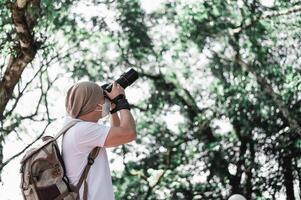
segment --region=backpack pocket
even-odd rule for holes
[[[61,194],[59,190],[56,185],[49,185],[51,186],[43,187],[38,187],[37,189],[37,193],[39,197],[39,199],[44,200],[53,200]]]

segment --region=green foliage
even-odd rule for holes
[[[201,51],[205,47],[207,39],[210,38],[215,38],[221,36],[227,32],[229,28],[234,28],[240,19],[240,14],[234,11],[238,8],[233,4],[227,5],[226,1],[219,0],[215,1],[203,1],[203,4],[196,1],[193,3],[183,2],[179,1],[179,8],[179,15],[177,15],[177,20],[181,29],[181,36],[183,41],[186,41],[187,39],[192,40],[198,45]]]
[[[121,12],[118,20],[123,30],[124,35],[127,37],[128,43],[128,48],[132,53],[135,59],[141,59],[148,54],[152,53],[152,43],[150,38],[147,32],[147,27],[144,23],[144,12],[141,10],[140,5],[138,0],[117,0],[117,9]]]
[[[0,10],[0,44],[1,54],[4,56],[6,56],[13,52],[13,37],[15,37],[15,36],[12,24],[11,23],[11,14],[6,4],[5,5],[5,1],[1,1],[0,4],[2,8]]]
[[[138,137],[135,143],[114,149],[115,153],[123,158],[124,170],[112,172],[116,199],[227,199],[231,193],[242,193],[249,199],[276,199],[294,185],[297,192],[301,174],[300,169],[300,135],[292,131],[290,122],[283,113],[283,108],[266,89],[267,85],[271,87],[291,116],[300,124],[301,110],[300,95],[301,85],[299,53],[300,45],[300,16],[299,12],[278,16],[277,12],[293,7],[298,4],[290,1],[275,1],[274,6],[269,8],[261,5],[259,1],[227,1],[223,0],[205,1],[167,1],[160,8],[153,11],[143,10],[143,1],[133,0],[117,0],[112,2],[88,1],[65,1],[61,2],[41,1],[41,17],[34,31],[36,38],[43,41],[44,48],[40,50],[42,57],[47,60],[56,53],[66,55],[60,60],[60,64],[67,72],[71,72],[75,81],[84,78],[94,81],[106,81],[111,80],[131,66],[140,72],[140,79],[131,87],[140,100],[132,110],[137,122]],[[9,16],[9,10],[5,8],[0,10],[0,39],[5,41],[0,47],[6,56],[13,44],[9,34],[14,32]],[[98,13],[84,15],[73,10],[79,5],[89,5],[88,9],[99,8],[112,12],[106,15]],[[239,57],[249,65],[248,69],[236,62]],[[272,17],[262,18],[267,12],[275,13]],[[260,77],[265,80],[266,86],[259,81]]]

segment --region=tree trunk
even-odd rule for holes
[[[282,157],[282,164],[284,179],[284,185],[286,189],[286,192],[287,200],[295,200],[294,191],[294,184],[293,182],[294,180],[292,168],[292,159],[290,155],[284,155],[286,156]]]
[[[2,121],[4,117],[4,111],[6,107],[9,100],[11,99],[15,85],[19,82],[22,73],[25,68],[34,58],[38,48],[39,48],[39,43],[34,41],[33,37],[33,33],[32,29],[36,21],[37,16],[33,16],[29,11],[25,10],[30,3],[33,8],[39,9],[39,0],[31,0],[33,1],[25,0],[19,0],[15,3],[9,5],[12,13],[12,20],[15,26],[18,38],[19,44],[14,47],[15,55],[10,56],[9,62],[2,79],[0,82],[0,120]]]
[[[249,139],[249,143],[250,159],[250,164],[247,168],[246,171],[247,178],[246,183],[246,198],[249,200],[253,199],[252,198],[253,189],[252,180],[253,176],[252,169],[254,168],[255,164],[255,156],[254,141],[251,139]]]

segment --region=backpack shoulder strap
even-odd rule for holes
[[[87,164],[86,165],[76,186],[75,187],[76,192],[79,192],[80,188],[84,181],[85,181],[84,190],[84,200],[87,200],[88,188],[88,186],[85,180],[86,180],[87,177],[91,167],[93,164],[95,159],[98,155],[101,147],[94,147],[96,148],[92,149],[88,156]],[[69,129],[73,126],[78,122],[83,121],[78,119],[77,119],[73,119],[65,125],[54,138],[56,140],[62,135]]]
[[[69,129],[73,126],[78,122],[83,121],[79,119],[73,119],[65,125],[64,126],[57,134],[54,138],[56,140],[62,135]]]
[[[88,158],[88,160],[83,172],[76,186],[76,190],[79,191],[80,188],[83,183],[86,179],[88,175],[90,169],[93,164],[95,159],[98,155],[100,150],[100,147],[96,147],[89,153]],[[87,200],[87,195],[88,187],[86,183],[85,182],[84,195],[84,200]]]

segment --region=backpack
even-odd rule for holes
[[[44,136],[42,139],[44,143],[37,148],[31,149],[25,153],[26,154],[21,161],[21,167],[20,171],[21,175],[21,186],[22,194],[25,200],[79,200],[79,189],[84,182],[84,200],[87,200],[88,189],[86,179],[91,166],[99,153],[100,147],[96,147],[90,152],[86,166],[76,186],[71,185],[66,175],[65,166],[56,141],[63,134],[70,128],[80,121],[75,119],[66,124],[62,129],[55,137],[49,136]]]

